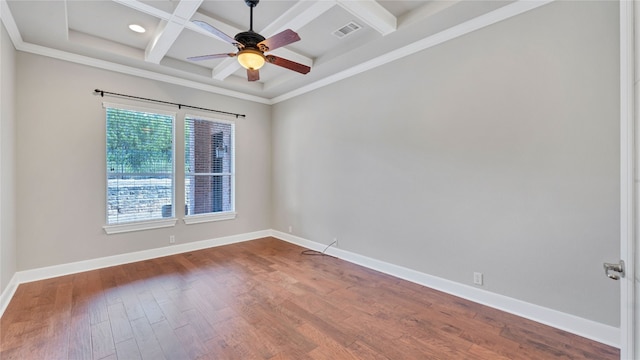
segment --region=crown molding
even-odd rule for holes
[[[413,43],[362,63],[323,79],[271,99],[272,105],[312,91],[361,73],[443,43],[469,33],[480,29],[553,2],[555,0],[541,0],[531,1],[521,0],[505,6],[452,27]]]
[[[183,79],[175,76],[163,74],[148,70],[144,70],[112,62],[75,54],[25,42],[22,39],[6,2],[1,0],[0,15],[12,41],[17,50],[67,61],[148,79],[160,81],[217,94],[264,104],[271,105],[293,98],[402,58],[413,54],[507,19],[553,2],[554,0],[520,0],[452,27],[408,45],[354,66],[350,68],[273,98],[266,98],[247,94],[195,81]]]

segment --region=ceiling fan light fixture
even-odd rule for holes
[[[240,65],[246,69],[253,70],[257,70],[261,68],[265,63],[265,59],[264,55],[260,51],[252,49],[243,49],[237,53],[237,58]]]

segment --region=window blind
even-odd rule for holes
[[[107,174],[107,224],[118,224],[158,219],[174,216],[174,144],[174,124],[175,115],[171,113],[136,110],[130,107],[105,104],[106,112],[107,142],[106,156]]]
[[[220,120],[209,119],[187,115],[185,119],[185,196],[189,215],[194,215],[227,212],[234,212],[234,150],[233,146],[234,138],[234,123]]]

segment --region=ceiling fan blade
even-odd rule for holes
[[[192,20],[193,23],[224,41],[229,43],[237,47],[243,47],[243,45],[239,43],[233,38],[214,27],[207,23],[203,21],[197,20]]]
[[[260,79],[259,72],[259,70],[257,70],[247,69],[247,75],[248,81],[256,81]]]
[[[213,59],[229,57],[234,57],[237,55],[234,53],[222,53],[220,54],[216,54],[204,55],[200,56],[188,57],[187,60],[194,61],[200,61]]]
[[[257,44],[259,49],[264,52],[273,50],[300,40],[300,38],[298,34],[290,29],[287,29]]]
[[[298,72],[302,74],[306,74],[310,72],[311,68],[308,66],[286,59],[272,55],[266,55],[265,57],[268,62],[273,64],[279,66]]]

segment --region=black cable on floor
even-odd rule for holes
[[[301,253],[301,255],[317,256],[325,256],[336,257],[326,254],[327,249],[333,245],[337,243],[337,241],[335,241],[333,242],[327,246],[326,246],[322,252],[315,250],[309,250],[311,249],[303,250]]]

